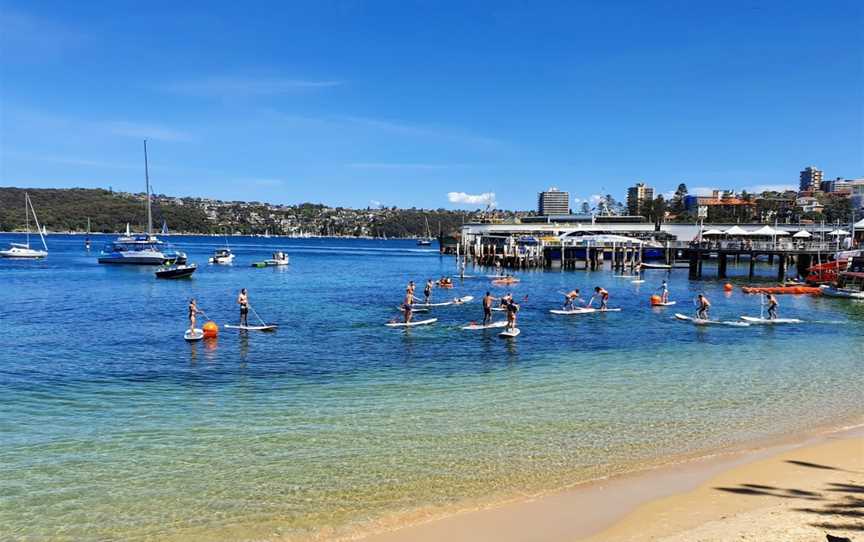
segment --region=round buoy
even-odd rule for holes
[[[734,286],[730,283],[726,283],[724,286],[724,291],[729,292],[730,292],[734,290]]]
[[[218,336],[218,325],[212,321],[207,321],[202,327],[203,332],[205,338],[214,338]]]
[[[662,300],[661,296],[657,295],[652,295],[650,298],[651,305],[657,305],[661,304]]]

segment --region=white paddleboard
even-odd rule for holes
[[[499,333],[499,337],[506,338],[513,338],[518,336],[521,332],[519,328],[514,328],[512,329],[508,329]]]
[[[507,327],[507,321],[500,321],[498,322],[493,322],[489,324],[485,325],[479,324],[471,324],[461,327],[462,330],[482,330],[489,329]]]
[[[750,324],[746,322],[726,321],[707,320],[695,318],[678,313],[676,313],[675,318],[682,321],[687,321],[691,322],[695,325],[722,325],[736,327],[748,327]]]
[[[675,305],[678,303],[675,301],[668,301],[670,302],[662,303],[652,303],[652,306],[656,306],[660,307],[671,306]]]
[[[465,296],[455,299],[454,298],[454,303],[457,304],[467,303],[473,300],[475,296],[473,296],[467,295],[469,296]]]
[[[412,306],[412,312],[429,312],[430,308],[419,308],[415,305],[416,306]],[[400,306],[397,306],[396,309],[402,312],[404,312],[404,307]]]
[[[454,304],[453,300],[448,302],[432,303],[416,303],[411,306],[417,311],[418,306],[420,308],[424,308],[439,307],[448,306]]]
[[[490,309],[493,311],[504,312],[506,311],[506,308],[502,307],[494,307]]]
[[[623,309],[619,308],[612,308],[604,310],[599,309],[595,308],[578,308],[574,309],[564,310],[560,309],[558,310],[554,309],[549,311],[551,314],[562,315],[569,315],[590,314],[610,312],[619,312]]]
[[[640,284],[645,282],[646,281],[642,279],[639,279],[631,281],[631,283],[636,284]]]
[[[741,316],[740,319],[745,322],[752,324],[763,324],[767,325],[778,324],[796,324],[804,322],[800,319],[788,318],[782,318],[772,319],[753,317],[745,316]]]
[[[247,326],[239,325],[225,324],[223,327],[226,329],[233,329],[257,331],[272,331],[278,328],[278,324],[256,325],[245,325]]]
[[[384,324],[389,327],[412,327],[431,324],[436,322],[439,320],[436,318],[431,318],[425,320],[413,321],[409,323],[399,322],[393,322]]]
[[[184,339],[188,341],[197,341],[203,339],[204,335],[203,330],[199,328],[195,328],[192,330],[187,329],[184,334]]]

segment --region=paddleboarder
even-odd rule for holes
[[[484,313],[483,324],[484,326],[492,322],[492,309],[495,298],[493,297],[489,291],[486,291],[482,301],[483,309]]]
[[[775,295],[770,293],[766,296],[768,319],[773,320],[777,319],[778,315],[778,310],[779,304]]]
[[[663,280],[661,285],[658,290],[660,293],[661,299],[661,303],[665,304],[668,303],[669,292],[668,287],[667,281]]]
[[[511,331],[516,328],[516,320],[517,314],[519,310],[519,306],[512,298],[510,295],[506,303],[507,317],[508,324],[507,329]]]
[[[240,308],[240,326],[248,326],[248,316],[249,306],[248,293],[246,288],[242,288],[238,296],[237,301]]]
[[[424,304],[430,304],[431,300],[433,285],[433,281],[431,279],[427,279],[424,290]]]
[[[195,327],[197,314],[204,312],[199,310],[195,298],[191,298],[189,302],[188,309],[188,317],[190,324],[189,331],[194,333]]]
[[[406,324],[410,323],[413,315],[412,306],[414,302],[414,298],[413,289],[409,286],[406,290],[406,294],[403,302],[404,322]]]
[[[608,307],[609,294],[607,290],[599,286],[594,289],[595,294],[592,297],[592,302],[593,302],[594,297],[598,297],[600,302],[599,311],[606,311]]]
[[[707,320],[709,319],[708,311],[712,305],[704,294],[700,293],[697,297],[697,311],[696,315],[698,319]]]
[[[580,297],[580,293],[579,289],[574,289],[569,292],[565,294],[565,300],[563,305],[562,310],[571,310],[575,308],[575,303],[578,299]]]

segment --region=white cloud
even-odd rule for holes
[[[603,196],[599,194],[595,194],[591,195],[588,201],[593,205],[597,205],[603,198]]]
[[[100,127],[105,130],[116,135],[131,137],[138,139],[150,139],[171,142],[191,142],[195,139],[191,134],[177,130],[158,126],[119,121],[101,123]]]
[[[329,88],[342,85],[343,81],[333,80],[315,80],[266,77],[260,78],[248,77],[214,76],[200,79],[166,84],[158,88],[162,90],[182,94],[205,96],[247,95],[272,95]]]
[[[374,208],[378,208],[386,206],[383,202],[376,200],[373,199],[369,201],[369,206]]]
[[[496,204],[496,197],[494,192],[488,192],[474,195],[463,192],[448,192],[447,197],[449,202],[451,203],[463,205],[485,206],[489,205],[494,207]]]

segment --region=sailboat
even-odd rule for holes
[[[144,147],[146,194],[147,234],[132,235],[128,223],[125,236],[120,236],[114,241],[106,245],[98,259],[99,264],[126,264],[149,265],[161,265],[172,262],[181,264],[186,262],[186,254],[176,250],[156,237],[153,233],[153,227],[146,139]]]
[[[417,240],[417,246],[431,246],[432,242],[432,238],[428,222],[428,218],[424,217],[426,233],[426,238],[421,238]]]
[[[48,251],[44,236],[43,230],[40,226],[33,206],[28,194],[25,191],[25,207],[26,239],[26,243],[11,243],[7,250],[0,251],[0,257],[6,258],[23,259],[39,259],[47,257]],[[40,236],[44,250],[34,249],[30,248],[30,229],[29,218],[31,211],[36,225],[36,229]]]

